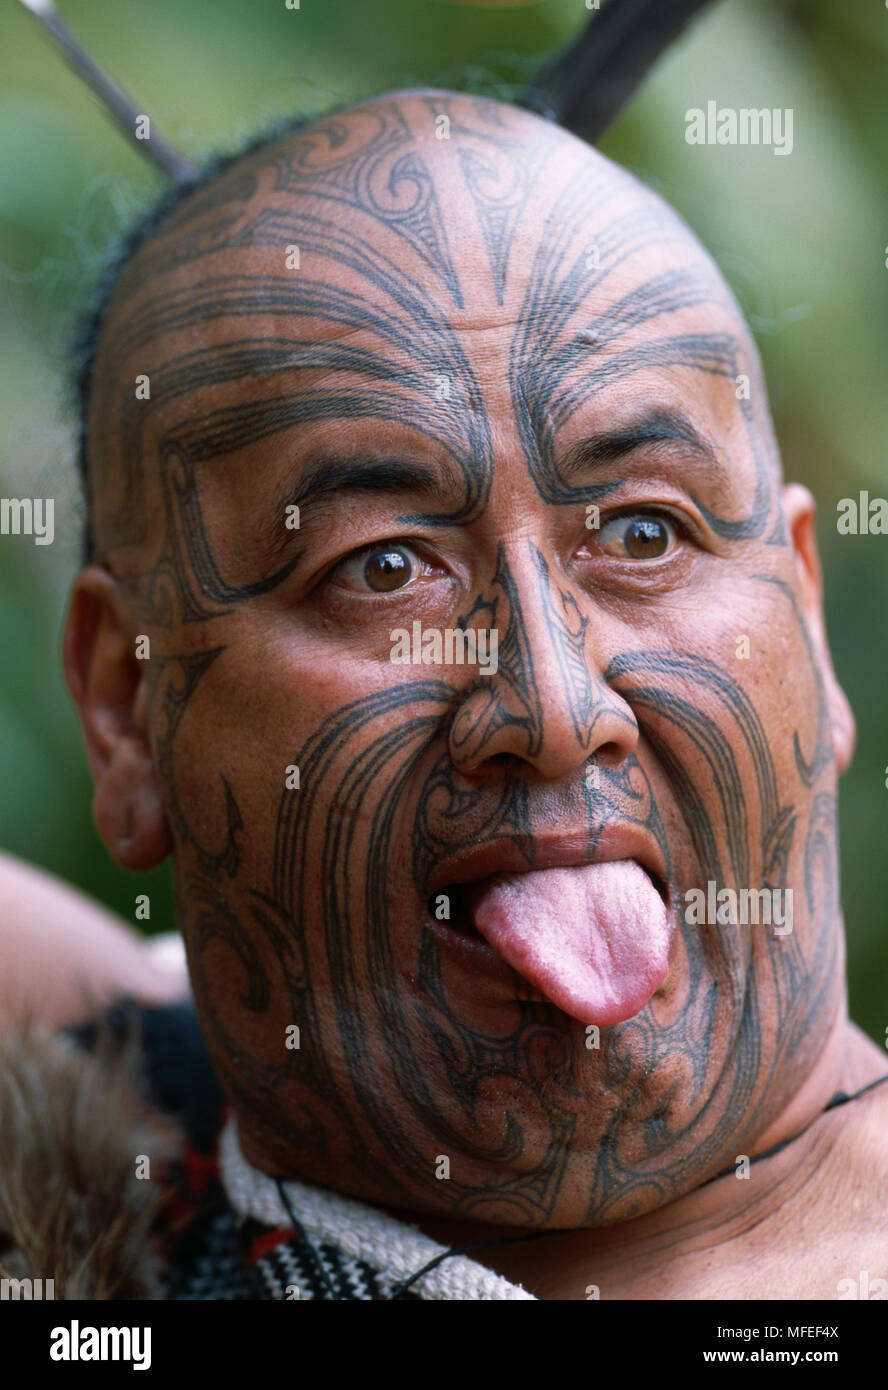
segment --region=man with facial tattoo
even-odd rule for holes
[[[708,254],[659,197],[578,139],[528,111],[446,91],[389,93],[301,127],[248,153],[165,206],[129,247],[100,304],[84,376],[83,462],[90,517],[87,561],[73,586],[63,657],[95,781],[95,819],[111,856],[137,873],[171,859],[196,1016],[222,1094],[210,1120],[164,1171],[162,1287],[168,1297],[604,1299],[840,1298],[844,1280],[888,1278],[884,1200],[886,1059],[847,1017],[836,833],[836,782],[853,754],[853,720],[826,648],[812,495],[783,481],[756,350],[736,304]],[[496,634],[495,670],[467,661],[392,659],[393,633]]]

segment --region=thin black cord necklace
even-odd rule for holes
[[[400,1299],[411,1286],[451,1257],[563,1234],[576,1233],[576,1228],[563,1228],[555,1230],[537,1231],[524,1236],[515,1236],[459,1247],[453,1247],[436,1256],[408,1278],[397,1285],[390,1294],[388,1301]],[[888,1081],[888,1074],[872,1081],[851,1094],[841,1091],[837,1092],[820,1112],[801,1131],[749,1160],[750,1165],[768,1159],[804,1135],[811,1126],[825,1113],[858,1098],[872,1089]],[[320,1279],[332,1300],[342,1301],[333,1286],[319,1254],[309,1239],[305,1228],[295,1215],[281,1178],[275,1180],[282,1203]],[[700,1186],[706,1186],[736,1172],[735,1168],[729,1167]]]

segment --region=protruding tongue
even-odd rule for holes
[[[665,979],[668,969],[670,930],[668,911],[647,874],[635,860],[621,860],[571,868],[559,868],[495,877],[469,894],[469,903],[476,929],[511,966],[566,1013],[582,1021],[606,1026],[631,1018],[641,1010]]]

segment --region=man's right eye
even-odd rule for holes
[[[405,588],[412,583],[425,571],[431,570],[408,544],[401,542],[382,542],[362,549],[345,558],[329,575],[330,580],[359,592],[383,594]]]

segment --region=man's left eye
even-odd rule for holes
[[[606,553],[623,559],[640,560],[653,560],[662,557],[676,541],[678,536],[678,527],[661,514],[637,513],[621,515],[606,522],[600,528],[598,546]]]

